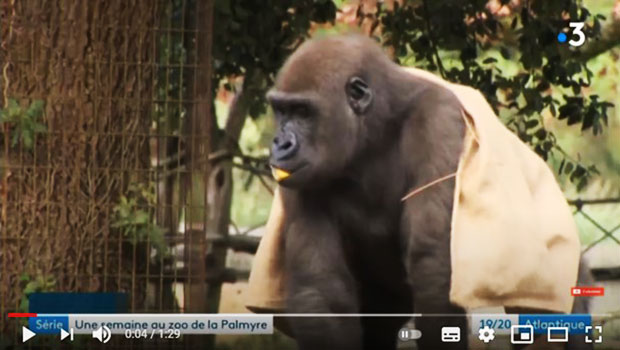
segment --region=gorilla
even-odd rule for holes
[[[456,171],[464,136],[464,125],[459,101],[448,91],[406,74],[370,39],[360,36],[338,36],[309,41],[300,47],[287,61],[278,74],[274,88],[267,95],[277,123],[277,134],[273,140],[270,162],[281,188],[282,201],[287,211],[286,234],[286,272],[289,277],[288,312],[295,313],[405,313],[464,314],[463,309],[450,303],[450,223],[454,182],[447,181],[404,202],[400,199],[410,190]],[[396,349],[396,335],[406,318],[303,317],[292,321],[292,331],[302,349]],[[433,317],[416,326],[424,335],[418,343],[422,349],[465,348],[466,339],[464,330],[461,343],[438,343],[440,328],[444,326],[458,326],[466,330],[466,318]]]
[[[467,349],[467,323],[464,309],[450,302],[450,226],[455,179],[446,180],[404,202],[400,199],[411,190],[456,171],[465,133],[460,102],[449,90],[406,73],[385,55],[379,45],[367,37],[348,35],[330,37],[308,41],[295,51],[278,73],[274,88],[266,94],[278,127],[272,144],[270,164],[280,187],[283,204],[286,209],[285,230],[285,265],[288,293],[287,312],[299,314],[400,314],[399,317],[319,317],[297,317],[290,320],[291,330],[301,349],[395,349],[398,331],[413,312],[437,315],[416,320],[416,327],[423,335],[418,341],[418,349]],[[440,333],[443,326],[461,327],[461,341],[457,343],[442,343]]]

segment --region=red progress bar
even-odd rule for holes
[[[8,313],[8,317],[11,318],[22,318],[33,317],[37,317],[37,314],[35,313]]]

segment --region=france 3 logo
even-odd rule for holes
[[[583,30],[584,26],[584,22],[570,22],[568,27],[573,29],[570,33],[572,37],[568,40],[569,38],[566,32],[561,32],[557,35],[557,39],[559,43],[564,43],[568,41],[568,45],[575,47],[579,47],[583,45],[586,40],[586,36]]]

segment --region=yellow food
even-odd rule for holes
[[[287,178],[291,175],[290,173],[284,170],[274,167],[272,167],[272,175],[277,182],[281,181]]]

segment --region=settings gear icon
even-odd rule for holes
[[[489,343],[490,341],[494,340],[495,336],[495,332],[494,329],[493,329],[488,326],[483,327],[485,328],[480,328],[478,332],[479,333],[479,337],[478,338],[485,343]]]

